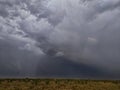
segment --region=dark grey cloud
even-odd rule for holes
[[[13,0],[0,0],[0,76],[34,76],[38,77],[42,76],[49,77],[55,76],[60,77],[58,76],[64,77],[89,77],[94,78],[91,76],[98,77],[107,77],[108,75],[112,78],[119,78],[120,73],[120,55],[119,57],[120,51],[120,47],[119,49],[120,44],[119,40],[120,38],[119,34],[120,24],[119,26],[120,21],[119,17],[120,17],[120,0],[75,0],[77,1],[71,0]]]

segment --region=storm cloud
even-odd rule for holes
[[[26,76],[34,77],[75,77],[86,78],[95,77],[104,78],[109,76],[109,78],[119,78],[120,73],[120,40],[119,42],[120,36],[120,1],[118,0],[60,0],[0,0],[0,77],[28,77]]]

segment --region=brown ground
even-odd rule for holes
[[[116,81],[114,80],[115,81],[110,80],[112,81],[104,80],[86,80],[70,79],[29,79],[25,78],[27,79],[0,79],[0,90],[120,90],[120,81]]]

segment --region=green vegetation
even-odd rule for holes
[[[115,80],[111,81],[113,80],[86,80],[70,79],[31,79],[25,78],[27,79],[0,79],[0,90],[120,90],[120,81]]]

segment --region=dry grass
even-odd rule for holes
[[[99,80],[85,80],[69,79],[1,79],[0,82],[0,90],[120,90],[120,81],[114,81],[116,80],[112,81],[104,80],[105,81]]]

